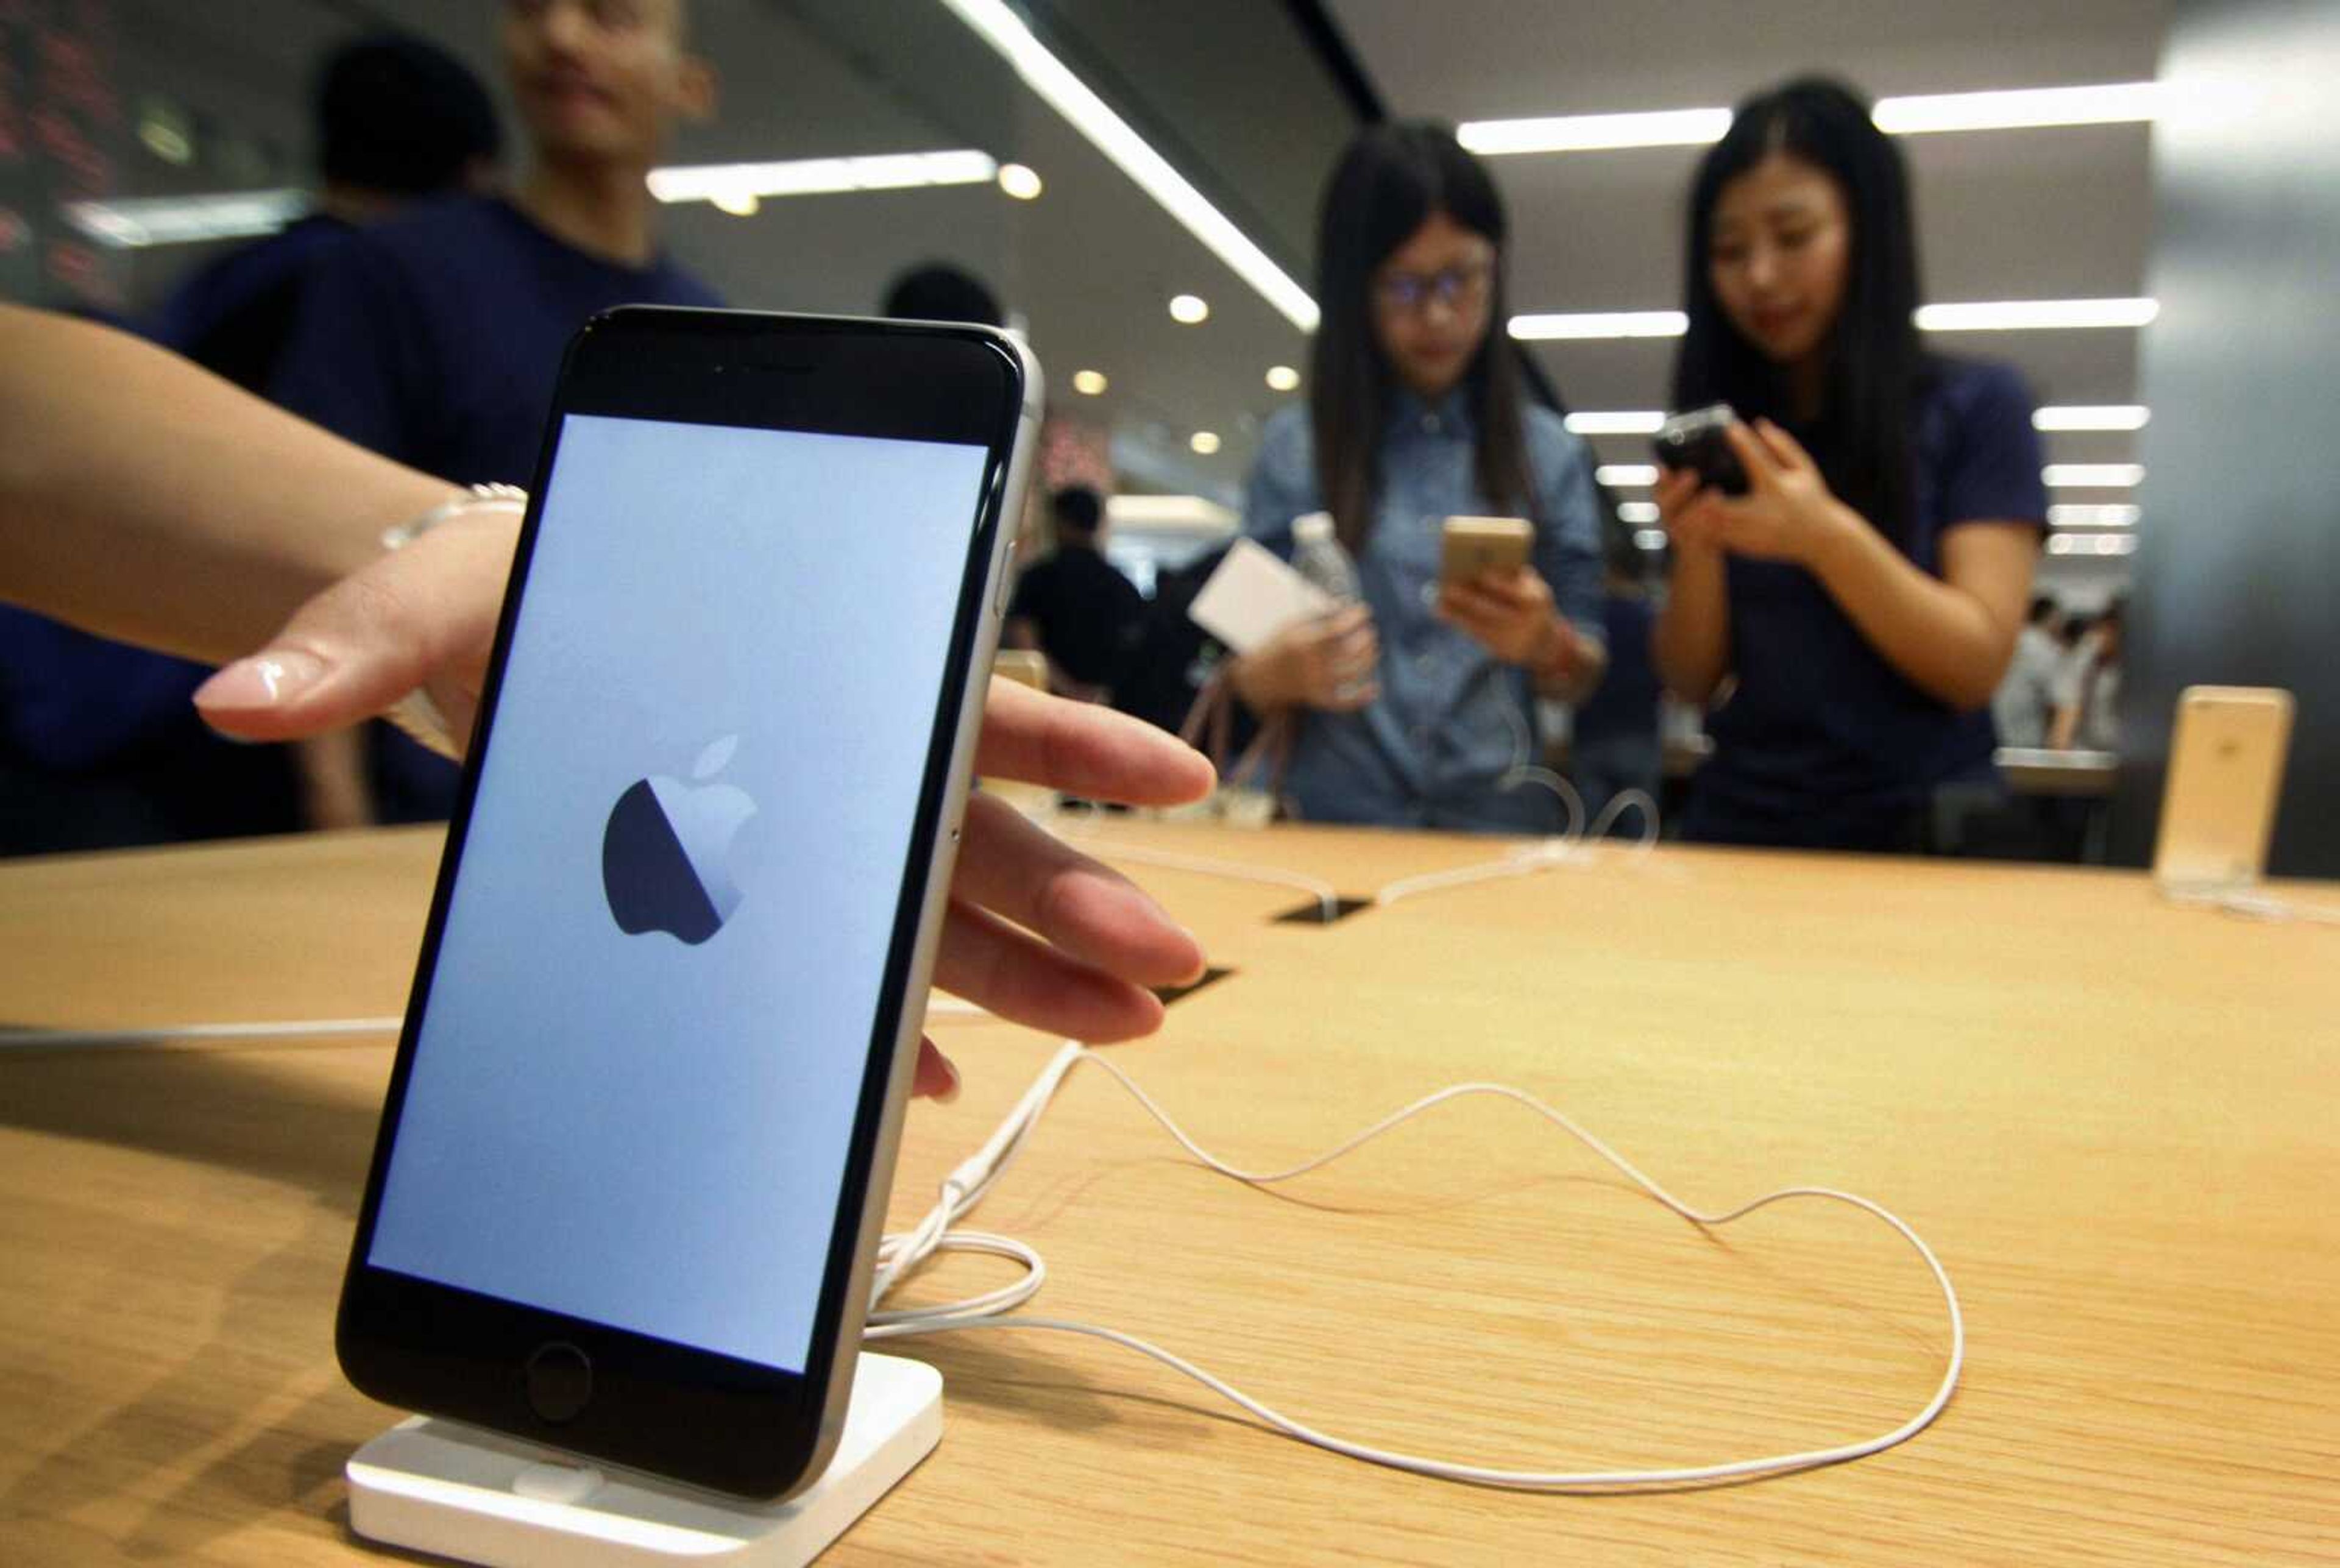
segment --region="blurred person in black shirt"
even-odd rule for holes
[[[929,262],[900,273],[887,287],[880,313],[888,319],[975,323],[996,328],[1006,326],[1006,316],[996,296],[978,277],[949,262]]]
[[[416,201],[459,191],[484,191],[493,184],[501,136],[487,88],[460,61],[422,38],[383,33],[346,45],[326,58],[313,94],[319,182],[311,212],[288,228],[209,264],[179,287],[150,323],[148,336],[247,390],[264,392],[290,333],[303,275],[327,249],[362,225],[389,218]]]
[[[307,743],[301,765],[283,749],[241,747],[223,741],[198,722],[189,698],[210,672],[203,665],[122,644],[18,608],[0,606],[0,854],[68,851],[293,830],[342,820],[356,767],[352,744],[337,737]],[[264,390],[284,348],[308,268],[362,224],[386,218],[411,202],[491,180],[501,142],[493,108],[484,86],[453,57],[418,37],[384,33],[338,48],[320,68],[312,101],[319,182],[312,212],[284,230],[208,263],[180,286],[145,326],[146,335],[247,390]]]
[[[1144,600],[1131,581],[1106,561],[1101,551],[1104,531],[1102,497],[1086,486],[1071,486],[1056,492],[1051,502],[1056,541],[1054,552],[1025,571],[1011,601],[1004,640],[1007,647],[1041,650],[1049,660],[1052,688],[1061,693],[1096,701],[1109,701],[1144,615]]]

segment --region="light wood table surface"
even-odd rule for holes
[[[835,1563],[2262,1563],[2340,1561],[2340,935],[2165,907],[2136,874],[1664,849],[1431,895],[1321,928],[1269,923],[1296,895],[1178,870],[1134,868],[1235,973],[1177,1004],[1163,1034],[1116,1054],[1205,1144],[1243,1164],[1296,1160],[1423,1092],[1463,1078],[1513,1082],[1567,1109],[1692,1203],[1720,1206],[1786,1184],[1839,1185],[1896,1209],[1934,1245],[1963,1293],[1971,1342],[1965,1384],[1935,1427],[1882,1458],[1726,1490],[1581,1498],[1482,1491],[1368,1467],[1271,1436],[1151,1363],[1100,1343],[1033,1333],[907,1341],[947,1380],[943,1445],[830,1553]],[[1383,1445],[1529,1468],[1669,1465],[1785,1451],[1885,1431],[1919,1406],[1939,1375],[1948,1334],[1930,1279],[1882,1226],[1832,1206],[1771,1210],[1711,1239],[1671,1217],[1516,1107],[1470,1101],[1272,1197],[1187,1165],[1104,1074],[1076,1075],[979,1222],[1036,1244],[1052,1267],[1037,1309],[1148,1336],[1321,1427]],[[375,1556],[348,1533],[340,1465],[394,1415],[346,1388],[330,1353],[331,1314],[391,1051],[382,1039],[0,1050],[0,1563],[312,1563]],[[407,832],[0,866],[0,1024],[61,1028],[394,1014],[402,1006],[437,851],[432,834]],[[1108,820],[1079,829],[1090,842],[1228,857],[1325,877],[1347,893],[1488,856],[1488,841],[1286,829],[1260,834]],[[968,1080],[960,1102],[914,1113],[894,1206],[899,1222],[988,1130],[1056,1043],[992,1021],[935,1020]],[[1005,1275],[983,1261],[950,1260],[917,1289],[933,1298]]]

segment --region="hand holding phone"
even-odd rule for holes
[[[1448,516],[1442,525],[1441,583],[1446,587],[1472,581],[1490,572],[1509,573],[1528,563],[1533,539],[1533,525],[1526,519],[1511,517]]]
[[[1719,403],[1702,409],[1672,416],[1662,424],[1653,440],[1652,451],[1661,468],[1696,474],[1702,488],[1713,488],[1731,497],[1747,495],[1750,487],[1743,466],[1730,446],[1726,432],[1738,418],[1730,404]]]

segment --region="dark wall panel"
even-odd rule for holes
[[[2149,857],[2174,705],[2180,689],[2195,682],[2288,687],[2300,704],[2270,869],[2284,875],[2340,876],[2340,142],[2331,118],[2332,83],[2340,80],[2340,8],[2324,0],[2186,0],[2175,19],[2162,73],[2176,104],[2156,130],[2157,234],[2149,278],[2163,312],[2144,342],[2146,521],[2137,555],[2123,710],[2127,763],[2117,801],[2116,852],[2135,863]]]

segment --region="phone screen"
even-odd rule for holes
[[[818,1300],[987,470],[982,446],[571,414],[561,421],[438,952],[431,974],[367,1259],[373,1266],[795,1373],[805,1369]]]

